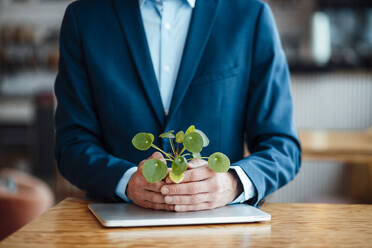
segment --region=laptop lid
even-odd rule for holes
[[[254,207],[244,204],[240,204],[230,205],[216,209],[191,212],[171,212],[148,209],[142,208],[133,204],[123,203],[103,203],[101,204],[89,204],[88,207],[90,210],[103,226],[108,227],[128,227],[151,226],[191,225],[206,224],[246,223],[253,222],[270,221],[272,216]]]

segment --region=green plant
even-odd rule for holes
[[[172,154],[165,152],[154,144],[154,135],[150,133],[146,133],[142,132],[135,135],[132,140],[132,144],[139,150],[144,151],[149,149],[152,147],[165,155],[165,160],[171,163],[171,170],[169,173],[169,177],[173,182],[178,183],[182,181],[184,177],[184,172],[187,170],[188,166],[187,162],[195,158],[204,159],[208,159],[209,168],[216,172],[226,172],[230,167],[230,160],[225,154],[218,152],[214,153],[208,157],[201,157],[200,153],[204,147],[209,146],[209,138],[200,130],[196,129],[194,125],[192,125],[185,131],[187,132],[180,131],[175,134],[173,130],[160,134],[159,137],[164,139],[168,139],[172,150]],[[142,173],[148,182],[153,183],[163,180],[167,175],[168,169],[167,165],[163,161],[156,159],[149,159],[143,164]],[[175,147],[174,141],[177,143]],[[183,153],[187,151],[190,153]]]

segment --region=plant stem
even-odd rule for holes
[[[161,149],[155,145],[153,144],[150,146],[152,147],[159,151],[169,158],[170,160],[171,158],[171,160],[175,158],[171,155],[165,152]]]
[[[184,152],[186,148],[184,146],[181,151],[178,155],[181,156],[183,152]]]
[[[177,147],[176,154],[178,154],[179,150],[179,143],[177,143]]]
[[[194,158],[190,158],[186,160],[189,161],[190,161],[194,159],[208,159],[208,157],[198,157]]]
[[[171,137],[169,140],[172,151],[174,156],[176,156],[176,155],[173,143],[173,139]]]

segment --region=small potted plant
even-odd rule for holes
[[[188,167],[188,161],[195,159],[208,159],[208,165],[211,170],[221,173],[223,172],[227,172],[230,167],[230,160],[226,155],[220,152],[216,152],[208,157],[201,157],[201,152],[203,148],[209,145],[209,140],[205,133],[200,130],[196,129],[194,125],[192,125],[184,132],[179,130],[175,135],[173,130],[160,134],[159,137],[164,139],[168,139],[172,150],[172,154],[166,152],[154,144],[154,135],[150,133],[141,132],[135,135],[132,141],[132,143],[136,149],[143,151],[150,149],[152,147],[164,154],[166,161],[171,163],[171,170],[169,173],[169,178],[176,183],[180,183],[184,177],[184,173]],[[149,159],[144,164],[142,170],[143,175],[148,182],[153,183],[159,182],[167,176],[168,170],[166,163],[157,159]]]

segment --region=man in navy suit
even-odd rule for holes
[[[72,3],[67,8],[61,28],[59,73],[56,79],[55,90],[58,102],[56,114],[56,157],[60,171],[68,180],[85,191],[92,197],[131,202],[143,207],[173,211],[191,211],[215,208],[228,204],[245,203],[256,205],[266,196],[293,179],[300,167],[301,151],[294,122],[288,67],[270,8],[259,0],[80,0]],[[137,151],[131,144],[132,137],[139,132],[150,132],[156,135],[169,130],[184,130],[192,123],[210,137],[210,145],[203,150],[207,155],[217,151],[225,153],[233,164],[227,173],[215,173],[208,169],[204,160],[193,160],[181,184],[172,184],[167,180],[154,184],[147,183],[140,170],[145,157],[163,159],[162,154]],[[156,138],[156,144],[168,153],[171,149],[168,143]],[[244,158],[244,142],[248,145],[250,155]]]

